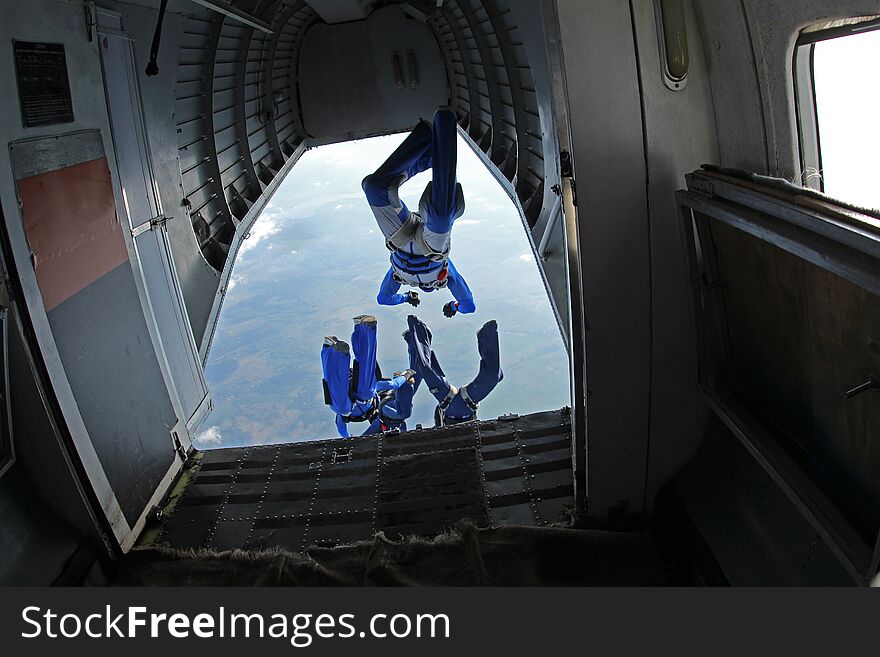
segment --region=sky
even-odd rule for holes
[[[415,313],[430,326],[434,335],[434,349],[451,383],[460,386],[472,380],[479,367],[476,332],[490,318],[498,322],[504,379],[480,407],[480,418],[553,409],[569,405],[568,357],[522,222],[511,200],[467,144],[459,137],[458,179],[464,190],[466,210],[453,229],[451,257],[474,293],[477,313],[444,318],[441,307],[452,298],[448,290],[423,293],[421,306],[379,307],[374,299],[389,264],[384,240],[360,188],[361,179],[380,165],[406,135],[402,134],[312,148],[293,168],[251,230],[236,259],[206,367],[206,378],[215,403],[194,442],[199,449],[335,438],[334,414],[323,402],[320,355],[324,335],[334,335],[350,343],[354,315],[373,314],[378,318],[378,360],[385,375],[406,368],[408,359],[402,335],[408,314]],[[431,427],[435,400],[424,387],[417,393],[411,427],[418,423]],[[403,184],[400,197],[414,210],[431,175],[428,171]],[[353,433],[361,433],[366,424],[354,424]]]
[[[880,186],[877,179],[877,156],[880,151],[880,131],[878,127],[880,112],[880,85],[877,81],[880,62],[880,29],[859,34],[823,41],[816,44],[814,54],[814,87],[816,95],[825,194],[864,207],[880,209]]]

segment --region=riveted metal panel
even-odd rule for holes
[[[409,534],[435,535],[465,519],[481,527],[514,524],[534,526],[561,520],[565,508],[573,504],[569,414],[566,409],[518,417],[363,437],[261,447],[213,450],[204,454],[198,468],[166,523],[158,541],[180,547],[207,546],[215,549],[273,547],[301,550],[313,545],[331,545],[369,539],[379,530],[391,536]]]

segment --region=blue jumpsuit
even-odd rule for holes
[[[350,354],[341,352],[326,344],[322,348],[321,355],[323,375],[331,409],[336,412],[336,426],[341,437],[350,437],[347,425],[349,421],[361,421],[369,417],[375,408],[376,386],[376,360],[377,334],[375,325],[356,324],[351,339],[356,365],[354,373],[350,368]],[[353,373],[357,378],[353,379]]]
[[[369,435],[392,429],[397,429],[403,432],[407,431],[406,419],[411,416],[413,408],[413,398],[421,380],[417,374],[414,383],[409,383],[405,376],[399,375],[389,380],[381,380],[377,382],[376,388],[378,393],[387,392],[391,394],[381,401],[379,407],[379,412],[363,435]]]
[[[497,323],[493,320],[483,325],[477,334],[480,361],[479,372],[474,380],[455,394],[444,410],[444,417],[457,422],[466,421],[475,417],[477,410],[467,403],[467,398],[475,405],[485,399],[503,378],[500,361]],[[408,331],[405,336],[410,356],[411,368],[421,376],[430,391],[440,404],[446,401],[451,388],[432,348],[432,335],[430,329],[414,315],[409,315],[408,320]]]
[[[464,201],[461,187],[456,181],[457,149],[456,118],[450,110],[437,110],[432,125],[422,120],[378,170],[362,180],[362,186],[383,235],[389,241],[411,218],[418,223],[414,238],[399,247],[391,246],[390,267],[382,282],[376,302],[383,305],[396,305],[406,302],[407,296],[398,292],[402,284],[420,288],[426,292],[448,286],[456,300],[457,311],[470,314],[476,310],[472,294],[464,279],[448,257],[453,222],[464,212]],[[432,169],[432,180],[427,186],[419,204],[419,213],[412,213],[398,196],[398,189],[403,182],[428,168]]]
[[[404,376],[397,376],[390,380],[377,380],[376,373],[377,331],[375,325],[356,324],[351,339],[356,366],[350,369],[350,355],[325,344],[321,352],[323,375],[331,407],[336,413],[336,426],[341,437],[350,437],[348,422],[371,421],[363,436],[386,430],[383,426],[407,431],[405,421],[412,414],[412,400],[421,378],[416,375],[414,384],[408,383]],[[381,415],[374,413],[378,406],[378,393],[387,391],[391,394],[381,407]]]

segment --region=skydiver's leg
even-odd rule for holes
[[[337,414],[336,417],[336,425],[338,432],[341,437],[346,438],[350,437],[347,424],[341,415]]]
[[[395,391],[395,398],[391,404],[393,404],[391,417],[394,417],[399,420],[405,420],[411,416],[413,408],[413,399],[416,388],[415,384],[406,383]]]
[[[387,240],[409,217],[410,212],[398,195],[398,187],[404,181],[431,166],[431,144],[432,138],[431,125],[422,120],[400,145],[376,171],[363,179],[362,187],[380,228]]]
[[[356,363],[355,372],[357,378],[354,384],[354,401],[364,403],[369,402],[375,394],[376,376],[377,342],[377,325],[375,317],[368,315],[355,317],[355,324],[351,339]]]
[[[432,180],[422,197],[419,207],[425,221],[424,238],[433,249],[444,253],[448,247],[453,223],[464,212],[464,201],[460,186],[456,181],[457,151],[457,123],[454,113],[447,109],[441,109],[435,113],[432,132]]]
[[[418,359],[417,351],[409,348],[409,343],[407,339],[408,330],[404,332],[404,339],[407,340],[409,360],[409,364],[408,368],[415,373],[413,377],[414,381],[412,385],[412,392],[414,397],[422,382],[423,378],[420,372],[416,367],[416,362]]]
[[[365,431],[360,435],[364,436],[377,434],[383,431],[381,427],[382,423],[381,418],[377,417],[373,419]]]
[[[332,337],[325,339],[321,354],[323,377],[328,395],[331,409],[338,414],[346,415],[352,410],[352,401],[350,397],[350,349],[348,344]]]
[[[500,362],[499,342],[496,321],[492,320],[484,325],[477,334],[478,346],[481,360],[478,374],[474,380],[466,386],[468,394],[473,401],[478,403],[486,397],[503,378]]]
[[[404,335],[409,352],[411,367],[425,382],[433,396],[439,401],[443,401],[450,390],[450,386],[440,365],[431,347],[432,336],[428,327],[414,315],[409,315],[408,320],[409,331]]]

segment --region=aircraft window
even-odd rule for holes
[[[301,157],[252,228],[237,257],[206,364],[206,379],[215,403],[193,443],[200,449],[316,440],[336,437],[335,414],[324,402],[321,353],[324,336],[335,336],[350,344],[354,316],[370,314],[378,318],[378,363],[384,377],[408,368],[407,345],[402,336],[409,314],[416,314],[432,330],[434,350],[451,384],[461,387],[477,375],[480,359],[476,332],[489,320],[497,320],[503,379],[479,406],[479,418],[488,420],[510,412],[522,414],[559,408],[570,405],[568,356],[521,218],[509,196],[459,135],[457,180],[462,186],[466,205],[452,232],[452,260],[472,291],[477,312],[446,317],[443,306],[453,298],[449,290],[419,291],[421,305],[378,306],[376,297],[389,265],[389,251],[361,187],[362,178],[376,169],[406,137],[399,134],[313,148]],[[433,426],[436,401],[424,385],[416,393],[408,428]],[[432,174],[426,170],[400,186],[400,198],[414,210]],[[368,424],[350,424],[351,435],[362,435]],[[333,455],[338,462],[351,457],[341,446]]]
[[[880,209],[880,186],[876,185],[877,154],[880,150],[880,134],[876,129],[877,108],[880,104],[880,86],[875,84],[876,70],[880,62],[880,25],[876,18],[847,25],[838,25],[829,29],[802,33],[795,55],[795,73],[802,167],[802,183],[849,204],[875,210]]]

